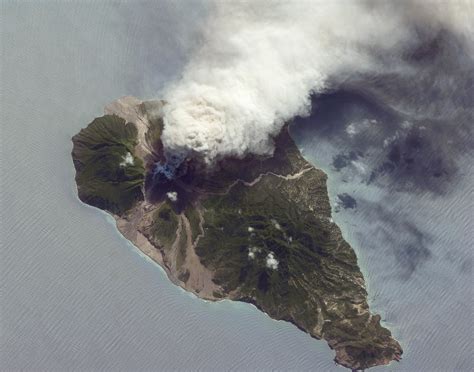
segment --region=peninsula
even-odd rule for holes
[[[162,101],[141,101],[132,97],[125,97],[106,106],[104,116],[97,118],[73,137],[72,157],[76,171],[76,180],[79,198],[86,203],[106,211],[114,217],[120,232],[143,252],[163,267],[172,282],[204,299],[211,300],[227,299],[252,303],[274,319],[289,321],[316,339],[324,339],[335,352],[335,362],[353,370],[359,370],[401,359],[401,346],[380,323],[380,315],[370,314],[363,275],[358,266],[355,252],[344,239],[339,228],[332,220],[325,173],[308,163],[302,156],[288,133],[286,125],[275,139],[275,151],[272,157],[248,156],[243,159],[225,158],[211,169],[206,169],[196,158],[185,159],[171,178],[166,176],[166,160],[160,136],[163,130]]]

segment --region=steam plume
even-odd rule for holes
[[[431,35],[444,28],[461,36],[472,31],[470,24],[473,5],[469,2],[408,2],[286,1],[270,2],[260,1],[238,2],[216,1],[204,30],[203,42],[191,58],[180,79],[166,87],[164,95],[168,104],[164,107],[165,121],[163,140],[168,157],[177,162],[188,156],[198,156],[211,166],[216,160],[229,156],[242,157],[249,153],[260,154],[271,154],[273,150],[272,136],[278,133],[285,122],[297,115],[309,114],[311,94],[334,88],[340,83],[356,74],[401,73],[404,68],[399,59],[403,52],[421,42],[426,35]]]

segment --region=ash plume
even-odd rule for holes
[[[340,1],[322,2],[284,1],[226,2],[216,1],[204,26],[202,43],[191,57],[180,79],[168,85],[163,92],[167,105],[163,108],[165,128],[162,137],[166,155],[170,163],[179,164],[185,157],[198,157],[211,167],[216,161],[229,156],[241,158],[248,154],[270,155],[273,150],[273,137],[279,132],[284,123],[296,116],[307,116],[311,110],[311,95],[334,89],[356,76],[371,76],[412,73],[412,67],[403,62],[403,55],[427,41],[442,30],[447,30],[460,39],[470,39],[473,32],[472,24],[473,2],[383,1]]]

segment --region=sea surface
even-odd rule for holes
[[[178,76],[188,56],[199,42],[198,30],[206,15],[206,6],[196,2],[157,2],[63,1],[1,1],[1,42],[0,207],[0,370],[290,370],[344,371],[333,363],[333,354],[324,341],[316,341],[290,324],[273,320],[249,304],[226,301],[215,303],[204,302],[170,283],[164,272],[119,234],[111,217],[78,201],[71,158],[71,137],[101,113],[105,104],[123,95],[154,98],[166,82]],[[356,251],[367,282],[372,309],[382,315],[384,322],[401,342],[405,352],[403,362],[372,370],[472,370],[472,230],[473,170],[471,157],[458,156],[453,160],[459,170],[443,184],[441,190],[405,185],[394,187],[384,175],[368,183],[363,168],[375,165],[348,155],[350,166],[333,161],[341,153],[338,132],[323,137],[320,130],[334,119],[341,125],[339,130],[345,133],[350,123],[344,118],[321,117],[294,126],[293,134],[306,157],[329,174],[329,193],[335,209],[334,218]],[[355,101],[362,119],[383,121],[374,108]],[[344,151],[349,152],[355,144],[347,140]]]

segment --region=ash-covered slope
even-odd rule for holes
[[[106,116],[98,118],[73,138],[74,148],[72,153],[77,173],[76,179],[81,200],[113,214],[120,231],[139,248],[162,266],[172,281],[202,298],[213,300],[225,298],[253,303],[272,317],[289,321],[316,338],[325,339],[336,352],[336,362],[352,369],[362,369],[398,360],[403,352],[388,330],[380,325],[380,316],[369,313],[364,282],[354,251],[343,238],[337,225],[332,221],[325,174],[304,160],[288,133],[286,126],[275,139],[275,152],[272,157],[248,156],[244,159],[224,159],[212,170],[205,170],[195,159],[188,159],[168,178],[155,170],[166,167],[160,136],[164,127],[161,118],[162,102],[144,102],[128,97],[108,106]]]

